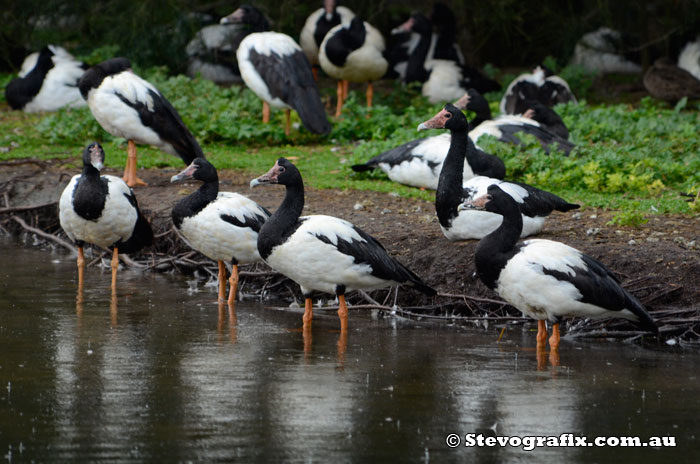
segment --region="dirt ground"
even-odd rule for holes
[[[582,211],[555,213],[548,219],[540,238],[562,241],[599,259],[619,275],[624,284],[647,304],[652,316],[656,309],[682,308],[700,310],[700,228],[697,218],[678,216],[652,216],[647,224],[637,228],[606,225],[614,213],[588,208]],[[349,220],[379,239],[390,252],[440,292],[490,298],[498,298],[474,276],[473,255],[477,242],[451,243],[443,237],[436,219],[433,204],[420,200],[406,199],[390,194],[362,191],[318,190],[307,189],[305,214],[329,214]],[[25,211],[16,208],[56,202],[69,179],[77,171],[58,162],[19,162],[0,163],[0,225],[14,234],[22,230],[11,215],[22,215],[42,229],[51,232],[59,232],[56,206],[50,205],[43,208]],[[135,189],[141,208],[152,223],[155,233],[164,233],[171,229],[170,210],[177,200],[197,188],[198,184],[172,184],[168,181],[176,169],[139,171],[149,185]],[[250,179],[263,173],[245,173],[226,170],[220,172],[221,189],[243,193],[274,212],[285,194],[282,186],[262,186],[255,189],[248,188]],[[410,306],[437,305],[424,296],[410,290],[400,292],[400,304]],[[188,249],[184,243],[174,244],[157,238],[153,249],[144,251],[145,256],[155,251],[161,254]],[[107,169],[106,174],[121,175]]]

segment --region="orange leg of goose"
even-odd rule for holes
[[[345,296],[341,294],[342,295],[338,295],[339,303],[338,315],[340,319],[341,327],[341,332],[347,330],[348,324],[348,310],[345,298]]]
[[[234,304],[236,295],[239,277],[238,272],[238,265],[233,263],[232,268],[232,272],[229,281],[230,288],[229,293],[228,302],[229,306]]]
[[[318,81],[318,69],[316,66],[312,66],[312,72],[314,81]]]
[[[124,179],[129,187],[143,186],[148,184],[137,176],[137,150],[135,142],[132,140],[128,140],[127,153],[127,161],[125,170]]]
[[[341,115],[343,103],[343,82],[339,79],[337,86],[337,104],[335,116],[338,117]]]
[[[347,80],[343,80],[343,101],[345,101],[347,99],[349,91],[349,81]]]
[[[78,249],[77,265],[78,267],[78,290],[81,294],[84,287],[84,277],[85,263],[83,247],[81,245]]]
[[[536,338],[538,348],[542,346],[543,347],[546,343],[547,335],[546,322],[543,320],[539,320],[538,323],[538,330]]]
[[[290,109],[286,109],[285,112],[285,135],[289,137],[291,126],[291,113]]]
[[[117,274],[119,262],[118,257],[118,249],[116,246],[113,250],[113,255],[111,263],[112,277],[111,286],[113,294],[116,292],[116,288]]]
[[[268,103],[264,101],[263,100],[262,118],[262,122],[265,123],[269,123],[270,119],[270,107]]]
[[[224,262],[222,260],[218,260],[218,301],[226,301],[226,271]]]
[[[373,84],[372,82],[368,82],[366,93],[366,105],[368,109],[372,107],[373,99]]]
[[[313,302],[311,298],[306,298],[305,301],[305,311],[303,317],[303,327],[306,328],[311,326],[311,323],[313,315]]]
[[[551,349],[554,350],[558,350],[560,339],[559,323],[554,323],[552,329],[552,334],[550,338],[549,339],[549,344]]]

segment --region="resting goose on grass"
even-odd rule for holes
[[[504,299],[526,315],[538,320],[538,348],[544,346],[547,335],[545,320],[554,323],[549,343],[553,351],[559,347],[559,322],[561,318],[574,317],[583,317],[595,319],[617,317],[628,319],[639,324],[641,328],[653,332],[658,332],[654,321],[636,298],[622,288],[616,276],[597,260],[563,243],[549,240],[534,239],[516,243],[523,227],[521,215],[516,201],[496,185],[488,186],[486,195],[460,205],[460,209],[488,211],[503,216],[503,222],[496,230],[482,239],[477,246],[474,259],[478,276],[487,287],[494,290]]]
[[[78,88],[78,81],[87,67],[84,63],[75,59],[62,47],[47,45],[38,52],[34,52],[25,58],[17,78],[13,79],[5,88],[5,97],[9,105],[14,109],[28,112],[55,111],[64,107],[77,107],[86,105]]]
[[[290,110],[294,109],[298,113],[304,127],[311,132],[318,134],[328,134],[331,130],[310,65],[300,46],[288,35],[269,31],[270,24],[260,10],[250,5],[243,5],[230,15],[221,20],[221,24],[238,23],[249,26],[252,32],[241,41],[236,53],[239,68],[244,82],[263,102],[263,123],[269,122],[270,114],[270,106],[285,110],[285,134],[290,135]]]
[[[499,185],[516,201],[520,209],[524,226],[521,231],[523,237],[537,233],[542,229],[546,217],[554,210],[565,212],[580,207],[576,204],[572,204],[553,194],[522,183],[502,180],[481,176],[465,180],[460,169],[465,158],[476,149],[467,134],[468,123],[465,116],[456,106],[448,104],[436,116],[418,126],[418,130],[433,129],[448,129],[451,134],[451,143],[441,169],[435,200],[436,211],[441,228],[445,237],[452,240],[479,239],[490,233],[500,225],[502,218],[498,215],[480,211],[458,211],[458,206],[463,202],[484,194],[489,185]]]
[[[519,100],[537,100],[546,106],[551,107],[559,103],[565,103],[570,101],[576,103],[577,100],[571,91],[567,82],[560,77],[555,75],[548,69],[542,66],[538,66],[530,73],[524,73],[517,77],[510,83],[501,100],[499,107],[501,114],[516,114],[516,105]]]
[[[83,248],[86,243],[114,249],[111,265],[112,271],[112,290],[116,292],[116,282],[119,253],[132,253],[152,244],[153,235],[151,227],[140,211],[133,192],[122,179],[109,175],[99,176],[103,166],[105,155],[104,151],[98,143],[92,143],[86,147],[83,153],[83,166],[82,175],[74,175],[62,193],[59,202],[59,219],[61,226],[69,238],[75,242],[78,247],[78,256],[79,288],[82,289],[85,262]]]
[[[261,256],[270,267],[298,283],[305,298],[304,326],[308,327],[312,318],[312,292],[317,291],[338,295],[340,307],[338,311],[342,331],[347,329],[347,307],[344,294],[353,290],[371,290],[399,284],[411,286],[431,297],[437,292],[427,285],[415,274],[389,255],[379,242],[364,231],[345,220],[325,215],[300,216],[304,206],[304,187],[302,177],[296,166],[284,158],[279,158],[273,167],[265,174],[251,181],[251,187],[261,184],[278,184],[286,186],[286,194],[281,205],[262,227],[258,236],[258,250]]]
[[[340,24],[332,28],[326,35],[320,47],[319,60],[322,70],[331,77],[338,80],[336,117],[341,115],[344,101],[347,97],[349,82],[367,83],[366,100],[367,108],[371,108],[373,99],[373,81],[380,79],[386,72],[389,64],[383,55],[385,46],[384,39],[380,32],[368,23],[363,21],[359,17],[354,17],[349,24]]]
[[[120,57],[107,60],[90,68],[84,73],[79,82],[80,91],[94,117],[104,130],[116,137],[122,137],[128,141],[127,151],[128,155],[123,178],[129,186],[146,185],[137,175],[137,155],[136,144],[152,145],[170,154],[178,155],[187,166],[197,157],[204,157],[201,147],[186,126],[175,108],[154,86],[134,73],[127,58]]]
[[[300,34],[300,44],[303,51],[312,66],[314,77],[317,78],[317,69],[319,66],[319,48],[326,34],[335,26],[341,24],[348,24],[355,15],[349,8],[337,5],[337,1],[333,0],[323,0],[323,7],[316,10],[308,17],[304,25]]]
[[[261,227],[270,215],[267,210],[245,196],[232,192],[220,192],[218,175],[214,166],[203,158],[196,158],[185,170],[171,178],[171,182],[175,182],[194,179],[203,182],[198,190],[178,201],[172,210],[173,223],[186,239],[191,247],[218,263],[219,271],[219,300],[225,300],[226,278],[225,262],[230,261],[232,265],[232,271],[229,281],[230,287],[228,303],[234,304],[238,282],[238,264],[252,263],[261,261],[257,248],[257,238]]]
[[[700,35],[695,41],[687,43],[679,54],[677,65],[681,68],[693,75],[696,79],[700,80]]]

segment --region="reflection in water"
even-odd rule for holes
[[[0,269],[0,453],[14,462],[25,461],[279,461],[510,462],[554,461],[573,462],[604,462],[612,454],[610,449],[545,448],[528,453],[519,448],[447,448],[445,441],[447,434],[520,435],[586,435],[676,436],[678,449],[625,449],[625,459],[669,463],[697,447],[695,423],[700,407],[696,353],[669,353],[609,342],[565,343],[561,361],[556,351],[536,350],[531,335],[512,328],[496,344],[497,332],[426,324],[391,318],[381,320],[351,309],[352,327],[339,332],[336,312],[317,310],[310,330],[300,330],[300,310],[279,311],[251,302],[212,304],[212,293],[188,294],[188,283],[176,277],[123,270],[117,293],[110,295],[110,270],[90,272],[83,289],[78,289],[73,260],[61,255],[25,249],[0,242],[2,257],[21,266]],[[42,275],[42,289],[37,292],[35,275]]]

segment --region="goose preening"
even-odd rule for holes
[[[350,166],[355,172],[362,172],[378,168],[385,172],[392,181],[415,187],[436,190],[443,162],[450,147],[451,138],[449,133],[437,135],[411,141],[373,157],[365,163]],[[477,148],[468,152],[464,161],[462,178],[466,180],[478,175],[501,179],[505,176],[505,166],[502,160]],[[454,104],[459,108],[471,110],[476,112],[476,117],[468,123],[470,128],[475,127],[491,115],[488,103],[479,93],[471,89]]]
[[[681,68],[687,71],[700,81],[700,36],[695,41],[687,43],[679,54],[677,65]]]
[[[134,253],[152,244],[153,234],[150,225],[139,210],[135,195],[122,179],[109,175],[99,176],[103,166],[105,155],[103,148],[97,143],[92,143],[84,149],[82,174],[73,176],[61,195],[59,202],[59,218],[61,226],[69,238],[75,242],[78,247],[78,256],[79,288],[82,289],[85,262],[83,248],[86,243],[114,249],[111,263],[112,275],[112,290],[116,291],[116,281],[118,266],[118,253]]]
[[[692,74],[685,69],[675,64],[667,58],[660,58],[655,61],[653,65],[648,68],[643,77],[643,83],[648,92],[656,98],[672,102],[677,101],[686,96],[691,99],[700,98],[700,81]]]
[[[232,192],[220,192],[218,175],[214,166],[203,158],[196,158],[186,169],[171,178],[171,182],[181,181],[194,179],[203,182],[199,189],[177,202],[172,211],[172,222],[185,238],[191,247],[218,263],[219,271],[219,300],[225,300],[226,278],[225,262],[232,262],[232,271],[229,281],[230,286],[228,304],[234,304],[238,282],[238,265],[261,261],[257,248],[257,238],[261,227],[270,215],[267,210],[245,196]]]
[[[443,234],[450,240],[479,239],[492,232],[501,224],[502,218],[498,215],[483,211],[458,210],[459,204],[485,194],[489,185],[498,185],[516,201],[521,212],[523,225],[520,231],[523,237],[537,233],[542,229],[546,217],[555,210],[564,212],[580,207],[576,204],[572,204],[553,194],[522,183],[502,180],[481,176],[464,179],[461,168],[469,153],[476,150],[473,143],[467,134],[468,125],[466,117],[456,106],[448,104],[437,115],[419,126],[418,130],[433,129],[448,129],[451,134],[450,146],[441,168],[435,203],[436,211]]]
[[[436,48],[433,53],[433,58],[429,58],[431,47],[431,35],[432,27],[429,20],[420,13],[414,13],[399,29],[419,34],[419,41],[409,56],[403,82],[423,82],[422,93],[432,103],[454,100],[461,97],[469,88],[473,88],[482,93],[500,90],[500,84],[484,76],[480,72],[453,59],[442,58],[438,60]]]
[[[348,7],[337,5],[337,0],[323,0],[323,7],[316,10],[307,18],[300,34],[300,45],[312,67],[315,79],[317,76],[317,69],[319,66],[319,48],[326,34],[335,26],[341,24],[348,24],[355,15]]]
[[[103,62],[90,68],[84,73],[79,82],[80,91],[94,117],[104,130],[114,136],[127,139],[127,160],[123,178],[130,187],[146,184],[137,175],[137,153],[136,144],[153,145],[164,151],[179,156],[187,166],[197,157],[204,157],[201,147],[186,126],[175,108],[154,86],[134,73],[128,58],[118,57]]]
[[[5,87],[5,97],[9,105],[14,109],[27,112],[54,111],[64,107],[77,107],[86,105],[78,88],[78,81],[87,67],[84,63],[76,59],[61,47],[53,45],[47,45],[38,52],[34,52],[25,58],[18,76]]]
[[[383,55],[385,46],[384,39],[380,32],[368,23],[363,21],[359,17],[354,17],[349,24],[340,24],[332,28],[326,35],[321,44],[319,54],[319,62],[324,72],[333,78],[338,80],[336,116],[341,116],[343,103],[347,96],[349,82],[367,83],[366,100],[367,107],[371,109],[373,98],[373,81],[380,79],[386,72],[389,64]]]
[[[392,257],[376,239],[349,222],[339,218],[323,215],[300,216],[304,206],[304,187],[301,174],[294,164],[284,158],[279,158],[273,167],[265,174],[251,181],[251,187],[261,184],[278,184],[286,186],[286,194],[281,205],[264,224],[259,232],[257,245],[260,255],[270,267],[298,283],[305,298],[304,326],[310,324],[312,317],[312,291],[318,291],[337,295],[340,307],[338,311],[342,330],[347,329],[347,307],[344,294],[352,290],[371,290],[399,284],[411,286],[431,297],[437,292],[427,285],[415,274]]]
[[[552,349],[557,349],[559,344],[559,322],[561,318],[574,317],[598,318],[620,317],[636,322],[645,330],[658,332],[654,321],[636,298],[623,289],[615,275],[597,260],[563,243],[549,240],[532,239],[517,244],[523,225],[517,202],[509,195],[496,185],[488,186],[487,194],[460,205],[460,209],[484,210],[503,216],[503,222],[496,230],[482,239],[477,246],[474,259],[478,276],[486,286],[494,290],[504,299],[526,315],[538,320],[537,347],[543,347],[547,336],[545,320],[549,320],[554,324],[549,342]]]
[[[264,15],[256,8],[249,5],[243,5],[230,15],[222,19],[221,24],[238,23],[246,25],[251,29],[251,33],[242,40],[236,53],[238,64],[243,81],[263,102],[263,123],[269,122],[270,114],[270,106],[285,110],[285,134],[290,135],[290,110],[294,109],[298,113],[303,125],[311,132],[319,134],[328,134],[331,130],[310,65],[299,45],[288,35],[269,31],[270,25]]]
[[[606,27],[600,27],[599,29],[584,34],[576,44],[572,58],[571,63],[582,67],[589,71],[601,74],[615,73],[640,74],[643,68],[637,63],[625,56],[625,46],[622,35],[619,31]]]
[[[524,73],[514,79],[509,85],[501,99],[499,109],[502,114],[516,114],[516,105],[519,100],[535,100],[540,102],[546,106],[551,107],[558,103],[577,102],[566,81],[560,77],[555,75],[548,69],[542,66],[538,66],[530,73]]]

